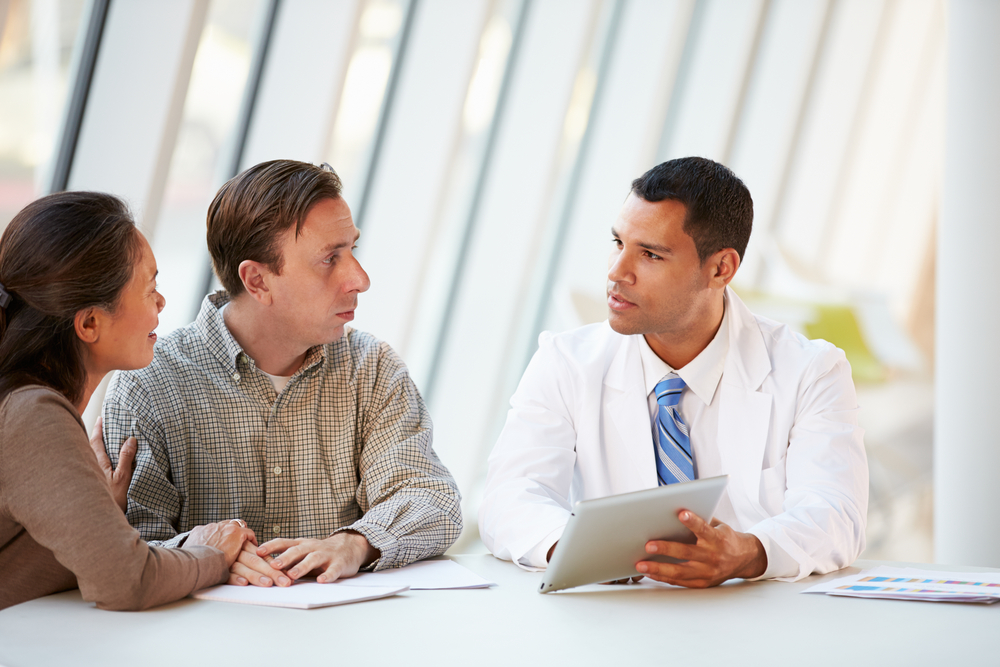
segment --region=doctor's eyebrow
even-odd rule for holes
[[[640,241],[635,244],[658,255],[674,254],[671,248],[662,245]],[[616,229],[612,226],[611,231],[613,237],[620,240],[620,235]]]

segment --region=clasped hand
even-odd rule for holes
[[[677,563],[663,563],[652,561],[642,561],[636,564],[636,570],[653,579],[675,585],[696,588],[712,587],[732,578],[752,578],[760,576],[766,571],[767,557],[762,545],[755,535],[737,532],[727,525],[715,519],[710,524],[689,510],[681,510],[678,514],[679,520],[694,533],[697,539],[695,544],[653,540],[646,543],[646,553],[669,556],[687,562]]]
[[[344,531],[322,540],[304,538],[290,539],[275,539],[258,546],[246,543],[236,562],[231,567],[229,583],[237,585],[253,585],[267,587],[276,584],[283,587],[304,576],[316,575],[318,583],[326,583],[354,575],[363,567],[378,558],[380,553],[369,544],[366,538],[353,531]]]

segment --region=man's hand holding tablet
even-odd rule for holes
[[[732,578],[750,579],[763,575],[767,567],[767,558],[763,546],[757,537],[751,534],[737,532],[727,525],[714,519],[709,524],[689,510],[681,510],[678,514],[679,521],[694,533],[697,539],[695,544],[653,540],[645,544],[646,553],[670,557],[687,562],[679,563],[666,563],[651,561],[642,561],[636,564],[636,570],[655,580],[675,585],[696,588],[704,588],[714,586]]]

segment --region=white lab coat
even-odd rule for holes
[[[824,341],[810,341],[781,324],[752,314],[730,289],[729,346],[725,367],[714,401],[720,401],[716,455],[698,462],[699,478],[730,474],[730,482],[716,516],[737,530],[757,535],[768,554],[768,568],[762,578],[796,579],[845,567],[854,561],[864,548],[868,495],[868,471],[850,368],[842,351]],[[542,333],[537,350],[513,396],[506,423],[490,457],[486,488],[479,516],[480,535],[494,555],[517,562],[543,543],[547,548],[561,536],[574,502],[655,487],[657,482],[650,418],[637,337],[620,335],[603,322],[560,334]]]

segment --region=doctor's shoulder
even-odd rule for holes
[[[539,336],[537,355],[548,360],[556,360],[570,367],[580,366],[587,367],[606,364],[614,355],[622,344],[629,338],[612,330],[608,321],[581,326],[564,332],[543,331]]]
[[[759,315],[754,315],[763,338],[770,358],[773,374],[798,377],[816,377],[826,374],[839,362],[843,361],[848,372],[850,368],[844,352],[833,344],[823,339],[811,339],[784,324]]]

